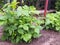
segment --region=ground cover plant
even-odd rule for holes
[[[4,0],[0,0],[0,9],[4,4]]]
[[[52,29],[60,32],[60,12],[55,12],[57,13],[53,13],[47,14],[45,24],[46,27],[44,28],[48,29]]]
[[[60,11],[60,0],[56,0],[56,10],[59,11]]]
[[[1,10],[0,12],[3,12],[2,13],[0,17],[0,26],[3,26],[3,33],[2,40],[8,40],[12,42],[13,43],[17,43],[21,41],[29,42],[33,39],[31,38],[38,38],[40,35],[41,37],[40,30],[42,30],[42,26],[39,25],[42,24],[42,21],[36,19],[36,17],[34,17],[34,14],[37,13],[34,7],[32,6],[29,7],[27,6],[26,5],[21,7],[22,6],[17,6],[17,2],[16,1],[18,0],[13,0],[13,2],[6,4],[2,9],[2,11]]]

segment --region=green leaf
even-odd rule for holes
[[[41,36],[41,34],[34,33],[33,36],[33,38],[37,38]]]
[[[2,28],[4,28],[4,32],[3,32],[5,36],[6,39],[4,40],[8,40],[12,42],[13,43],[20,43],[18,42],[23,41],[27,42],[31,41],[31,40],[34,34],[34,38],[36,36],[37,38],[41,29],[41,27],[39,27],[41,23],[41,20],[39,20],[35,17],[34,16],[33,14],[37,13],[35,9],[37,9],[32,6],[31,7],[24,5],[26,6],[17,6],[17,2],[16,1],[18,0],[13,0],[13,2],[6,4],[5,7],[4,6],[2,10],[4,11],[0,11],[1,12],[3,13],[0,13],[1,14],[2,14],[0,17],[0,25],[1,25],[5,26]],[[31,0],[31,1],[32,1],[33,0]],[[36,34],[35,35],[35,33],[36,33]]]
[[[17,9],[17,15],[18,17],[22,15],[22,11],[23,11],[21,6],[20,5]]]
[[[36,28],[35,28],[34,32],[38,33],[39,35],[40,29]]]
[[[6,20],[6,17],[4,16],[0,16],[0,20]]]
[[[39,34],[41,32],[39,31],[43,29],[43,27],[39,26],[37,26],[34,31],[34,32]]]
[[[20,37],[18,36],[17,35],[16,42],[17,44],[20,40]]]
[[[29,7],[26,5],[25,4],[22,8],[25,10],[29,10]]]
[[[27,25],[23,25],[23,29],[25,30],[29,30],[29,27]]]
[[[9,17],[9,22],[12,23],[16,22],[15,21],[15,20],[12,16],[10,19]]]
[[[0,26],[4,25],[5,23],[5,22],[0,20]]]
[[[28,10],[24,10],[23,12],[22,10],[23,15],[28,16],[29,16],[29,11]]]
[[[52,22],[48,19],[46,19],[45,25],[47,25],[51,23]]]
[[[34,6],[30,6],[30,10],[33,11],[37,10],[36,9]]]
[[[15,39],[11,39],[12,44],[13,43],[16,43]]]
[[[22,28],[23,26],[24,25],[19,25],[19,28]]]
[[[12,8],[15,9],[18,3],[17,4],[17,0],[13,0],[10,5],[11,5]]]
[[[1,38],[2,41],[5,41],[7,38],[8,37],[3,35]]]
[[[9,30],[9,34],[11,35],[12,34],[12,30]]]
[[[7,27],[7,31],[8,30],[10,35],[12,35],[12,31],[13,33],[15,29],[16,31],[17,27],[16,26],[10,25],[11,26]]]
[[[35,28],[35,25],[30,25],[31,28]]]
[[[23,40],[26,42],[27,42],[31,39],[32,35],[27,33],[27,34],[22,35]]]
[[[20,34],[24,34],[24,30],[22,29],[18,29],[18,33]]]

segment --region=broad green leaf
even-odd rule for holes
[[[17,35],[16,42],[17,44],[20,40],[20,37],[18,36]]]
[[[22,15],[22,12],[23,10],[21,6],[20,5],[17,9],[17,15],[18,17]]]
[[[30,6],[30,10],[33,11],[37,10],[36,9],[34,6]]]
[[[0,19],[0,26],[4,25],[5,23],[5,21],[1,21]]]
[[[41,36],[41,34],[34,33],[33,36],[33,38],[37,38]]]
[[[25,10],[29,10],[29,7],[26,5],[25,4],[22,8]]]
[[[18,27],[14,26],[10,25],[12,26],[7,27],[7,31],[8,30],[10,35],[12,35],[12,34],[17,28]]]
[[[48,19],[46,19],[45,25],[47,25],[51,23],[52,22]]]
[[[16,21],[14,17],[10,17],[12,18],[9,18],[9,22],[12,23],[14,23]]]
[[[39,35],[40,29],[39,28],[35,28],[34,32],[38,33]]]
[[[9,29],[9,33],[11,36],[13,31],[11,29],[10,31]]]
[[[25,10],[21,12],[23,13],[22,14],[26,16],[29,16],[29,11]]]
[[[22,35],[23,40],[27,42],[31,39],[32,35],[27,33],[27,34]]]
[[[22,29],[18,29],[18,33],[23,34],[24,34],[24,30]]]
[[[26,25],[19,25],[19,28],[23,28],[25,30],[29,30],[29,27]]]
[[[12,43],[16,43],[16,40],[12,39],[11,40]]]
[[[2,16],[1,14],[0,19],[1,20],[6,20],[6,16]]]
[[[3,35],[1,38],[2,41],[5,41],[8,37]]]
[[[35,28],[35,25],[32,25],[29,27],[34,28]]]
[[[15,9],[18,3],[17,4],[17,0],[13,0],[10,5],[11,5],[12,8]]]
[[[27,25],[23,25],[23,29],[25,30],[29,30],[29,27]]]

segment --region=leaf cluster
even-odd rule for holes
[[[59,11],[60,11],[60,0],[56,0],[56,4],[55,2],[56,6],[56,10]]]
[[[27,6],[26,5],[21,7],[22,6],[18,6],[16,5],[17,3],[18,2],[15,1],[11,2],[11,4],[6,4],[2,9],[4,10],[0,12],[2,12],[2,15],[0,17],[0,26],[4,26],[3,27],[4,32],[2,33],[4,33],[2,37],[3,40],[8,40],[12,42],[13,43],[17,43],[21,41],[23,41],[27,42],[31,41],[32,38],[36,38],[42,35],[40,35],[40,30],[42,30],[42,27],[40,26],[41,22],[40,20],[36,19],[36,17],[34,17],[34,15],[36,11],[34,7],[32,6],[29,7]]]
[[[49,29],[53,29],[57,31],[60,31],[60,12],[55,12],[57,13],[53,13],[47,14],[46,19],[45,25],[46,27],[44,28]]]

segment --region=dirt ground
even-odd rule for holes
[[[12,44],[8,42],[4,42],[0,41],[0,45],[60,45],[60,33],[59,32],[55,32],[51,30],[47,31],[49,30],[43,30],[41,31],[42,35],[42,36],[37,39],[33,39],[33,41],[32,42],[27,44],[25,43],[13,44]]]

